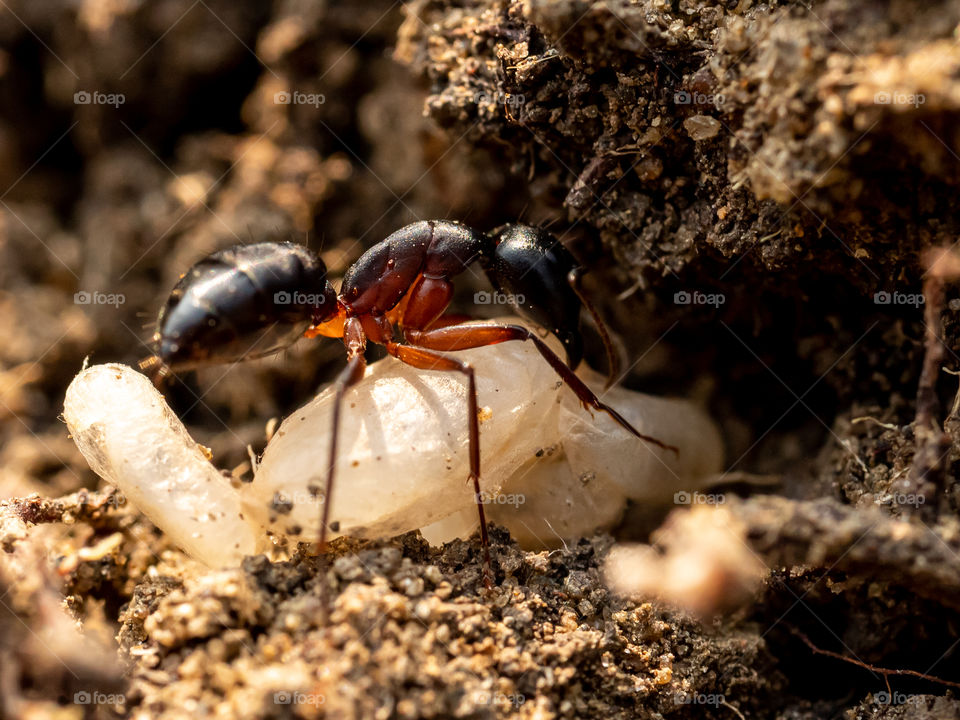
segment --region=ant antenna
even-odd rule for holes
[[[542,225],[542,229],[548,231],[559,221],[558,217],[554,216],[554,217],[548,220]]]
[[[620,377],[620,360],[619,355],[616,351],[606,326],[588,295],[583,290],[581,281],[584,274],[583,268],[575,268],[569,272],[567,278],[569,284],[592,317],[603,342],[608,363],[608,371],[607,380],[604,390],[608,389]]]
[[[529,209],[530,205],[530,201],[529,198],[521,210],[518,216],[518,222],[525,222],[524,217]]]

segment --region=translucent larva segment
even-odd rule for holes
[[[629,420],[640,432],[679,447],[679,455],[637,439],[606,415],[583,410],[573,393],[560,391],[555,439],[521,462],[504,482],[499,494],[484,497],[487,520],[509,528],[512,537],[528,550],[558,547],[563,542],[616,526],[629,500],[662,506],[705,486],[722,470],[722,439],[714,423],[700,407],[686,400],[654,397],[621,388],[602,391],[604,377],[584,367],[577,373],[608,403]],[[471,507],[422,529],[425,538],[433,545],[469,536],[477,529],[477,510]]]
[[[212,567],[238,566],[244,556],[256,553],[260,549],[259,532],[243,518],[239,497],[226,478],[213,466],[159,393],[144,375],[123,364],[89,366],[76,377],[67,390],[64,407],[64,417],[72,437],[92,469],[106,481],[116,486],[128,500],[191,556]]]
[[[586,414],[573,397],[563,396],[558,414],[558,431],[572,471],[578,477],[595,477],[616,487],[633,501],[661,504],[672,502],[674,493],[702,488],[723,469],[723,442],[718,428],[702,407],[685,399],[650,396],[619,387],[602,391],[604,378],[595,372],[583,368],[578,374],[611,406],[623,415],[639,432],[656,438],[679,449],[678,453],[638,440],[603,413]]]
[[[624,492],[604,478],[587,474],[575,476],[566,456],[562,441],[558,438],[553,444],[539,449],[511,474],[498,494],[484,496],[486,518],[489,522],[506,527],[515,541],[527,550],[540,550],[561,547],[564,542],[610,529],[619,522],[627,503]],[[424,539],[432,545],[440,545],[458,538],[467,539],[478,530],[478,514],[475,507],[468,508],[421,529]]]
[[[371,365],[362,383],[346,392],[341,423],[339,453],[331,516],[337,534],[366,538],[390,536],[420,528],[474,505],[473,487],[469,482],[466,379],[457,373],[416,370],[390,357]],[[485,493],[497,494],[508,475],[539,449],[556,441],[558,393],[568,392],[530,343],[513,342],[455,353],[456,357],[473,365],[477,379],[480,414],[481,485]],[[322,505],[332,418],[333,392],[330,388],[285,420],[265,451],[253,484],[242,486],[248,515],[273,532],[300,531],[300,540],[316,539]]]
[[[475,367],[479,391],[482,488],[488,520],[505,525],[524,546],[538,549],[615,525],[629,497],[643,503],[670,504],[677,492],[703,488],[722,467],[722,443],[718,429],[702,409],[689,401],[651,397],[616,387],[600,395],[642,432],[679,447],[679,455],[638,440],[603,413],[585,411],[530,343],[511,342],[455,354]],[[187,553],[213,567],[238,565],[245,555],[263,552],[270,544],[267,533],[307,541],[317,539],[330,437],[333,393],[330,388],[285,420],[268,446],[253,483],[234,488],[209,461],[146,377],[123,365],[99,365],[82,371],[67,390],[64,415],[74,440],[95,472],[112,484]],[[346,394],[332,515],[339,534],[368,538],[386,537],[420,528],[432,544],[470,535],[477,527],[475,499],[468,477],[466,381],[458,374],[416,370],[390,358],[372,365],[361,383]],[[604,379],[597,374],[582,368],[579,375],[599,393]]]
[[[477,531],[479,526],[478,514],[475,507],[466,507],[458,512],[421,528],[420,532],[423,538],[432,546],[441,546],[456,539],[467,539]]]
[[[512,537],[526,549],[539,550],[559,547],[566,541],[572,541],[612,527],[618,523],[626,506],[626,498],[620,489],[601,476],[575,473],[566,455],[565,446],[561,435],[558,442],[531,457],[505,484],[499,496],[488,498],[487,508],[490,521],[507,527]]]

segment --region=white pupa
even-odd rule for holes
[[[679,455],[636,439],[602,412],[587,412],[530,343],[513,342],[455,353],[476,368],[480,414],[481,488],[488,519],[506,526],[523,545],[536,548],[614,525],[629,498],[658,503],[670,502],[674,491],[700,489],[708,477],[721,469],[722,447],[718,430],[702,410],[688,401],[655,398],[614,387],[602,399],[622,413],[638,430],[679,448]],[[329,388],[287,418],[269,443],[252,481],[236,488],[213,466],[147,378],[127,366],[111,364],[88,367],[74,379],[67,391],[64,416],[73,438],[95,472],[112,484],[190,555],[214,567],[230,566],[270,546],[270,534],[308,542],[317,538],[330,439],[333,393]],[[369,367],[363,380],[345,393],[330,521],[337,534],[365,538],[386,537],[421,528],[426,539],[434,544],[472,533],[477,527],[475,496],[468,478],[466,381],[457,373],[417,370],[388,357]],[[583,377],[599,393],[599,376],[587,370]]]
[[[214,567],[237,565],[244,556],[261,551],[267,547],[258,528],[244,520],[240,496],[227,479],[214,467],[147,377],[125,365],[109,364],[87,367],[73,380],[66,393],[64,416],[73,439],[95,473],[121,490],[124,496],[188,554]]]

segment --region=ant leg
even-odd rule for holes
[[[431,351],[427,349],[413,347],[388,341],[385,345],[389,354],[407,364],[420,369],[459,372],[466,375],[468,383],[469,447],[470,478],[473,484],[480,525],[481,543],[484,555],[483,566],[484,585],[488,588],[492,587],[492,574],[488,535],[480,485],[480,456],[478,407],[475,374],[473,367],[466,363]]]
[[[335,381],[335,396],[333,412],[333,418],[323,505],[321,512],[318,545],[318,553],[320,557],[320,579],[319,588],[321,609],[324,625],[327,618],[327,599],[328,591],[326,581],[327,567],[325,554],[328,540],[330,507],[331,507],[339,436],[339,425],[344,395],[347,389],[357,383],[363,378],[366,365],[363,353],[366,345],[366,339],[360,322],[354,317],[345,322],[343,339],[347,350],[347,365],[340,373]]]
[[[335,381],[335,395],[331,436],[324,501],[321,517],[320,533],[318,545],[320,553],[325,552],[329,527],[328,523],[334,482],[340,419],[343,397],[347,389],[360,381],[363,377],[366,365],[363,353],[366,346],[366,338],[360,322],[357,318],[350,318],[345,323],[343,340],[347,350],[347,365]]]
[[[429,324],[429,329],[435,329],[452,325],[463,324],[476,320],[477,318],[469,315],[449,313],[442,315]]]
[[[678,448],[668,445],[653,437],[642,434],[615,410],[602,402],[562,359],[558,356],[539,338],[524,327],[513,325],[455,325],[431,330],[421,331],[405,329],[406,338],[410,344],[434,350],[451,351],[468,349],[518,340],[531,341],[543,357],[577,396],[583,406],[603,411],[639,439],[679,454]]]
[[[608,389],[616,380],[620,373],[620,356],[616,351],[606,326],[593,304],[582,288],[582,279],[584,272],[581,268],[575,268],[568,273],[567,282],[593,318],[603,343],[608,362],[608,375],[604,390]]]
[[[328,461],[328,467],[323,508],[321,518],[320,536],[318,545],[321,553],[326,551],[329,522],[329,516],[334,479],[342,401],[346,390],[357,383],[363,377],[366,365],[362,354],[348,359],[348,365],[340,374],[335,381],[335,396],[333,412],[332,433]]]

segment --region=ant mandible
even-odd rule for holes
[[[580,288],[582,271],[572,254],[542,228],[511,223],[484,234],[456,221],[435,220],[410,223],[367,250],[345,273],[339,295],[329,283],[324,262],[307,247],[281,241],[234,246],[214,253],[197,263],[180,279],[160,313],[154,341],[157,353],[141,365],[162,375],[210,364],[237,362],[274,353],[292,345],[300,336],[341,338],[346,348],[347,365],[335,381],[335,402],[319,542],[320,552],[326,548],[343,393],[363,377],[366,365],[364,356],[367,340],[384,345],[388,354],[419,369],[456,372],[465,376],[468,386],[469,466],[479,514],[485,585],[491,586],[489,543],[480,488],[480,449],[475,371],[469,364],[443,353],[514,341],[530,341],[585,407],[603,411],[640,440],[677,452],[676,448],[637,431],[624,417],[602,402],[574,372],[583,355],[580,310],[585,306],[595,318],[608,354],[610,385],[616,371],[615,355],[602,321]],[[513,300],[518,314],[553,333],[565,348],[566,362],[535,334],[518,324],[464,324],[465,317],[444,314],[454,294],[451,280],[475,262],[479,262],[493,286]],[[398,342],[395,327],[403,334]]]

